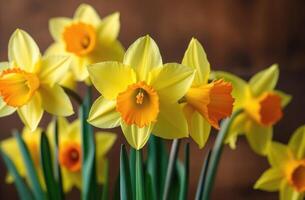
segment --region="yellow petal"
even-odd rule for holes
[[[162,138],[169,139],[188,137],[188,130],[187,123],[185,119],[184,115],[180,106],[178,103],[174,103],[176,104],[166,104],[160,105],[160,113],[159,113],[157,121],[153,130],[153,134]]]
[[[119,126],[120,122],[120,115],[116,110],[116,101],[104,99],[101,95],[94,103],[91,108],[89,115],[88,122],[93,125],[100,128],[113,128]]]
[[[8,53],[9,61],[14,63],[18,66],[14,66],[20,68],[26,71],[27,72],[34,72],[38,69],[36,69],[36,65],[40,59],[41,57],[40,51],[37,45],[30,35],[25,32],[25,31],[18,29],[13,33],[9,41]]]
[[[272,142],[268,151],[268,158],[269,162],[273,167],[280,168],[284,166],[285,166],[286,163],[293,159],[292,154],[292,153],[287,146],[277,142]]]
[[[153,124],[151,124],[142,128],[140,128],[135,125],[126,125],[122,120],[121,122],[121,127],[124,135],[129,144],[134,148],[138,150],[142,148],[145,145],[149,138],[151,132],[153,128]]]
[[[232,83],[233,87],[232,96],[233,96],[235,100],[234,105],[234,110],[238,109],[243,106],[247,96],[250,90],[248,85],[245,81],[238,77],[230,73],[221,71],[215,71],[210,75],[215,79],[224,79],[224,80]]]
[[[41,119],[43,114],[43,110],[42,105],[41,98],[37,92],[36,93],[29,102],[25,105],[17,109],[18,114],[25,125],[32,131],[34,131],[37,127]]]
[[[103,44],[104,43],[108,44],[113,42],[114,41],[115,41],[118,36],[120,29],[120,19],[119,21],[120,14],[117,12],[114,13],[110,15],[109,15],[102,19],[101,23],[98,28],[98,37],[99,41]]]
[[[41,62],[41,69],[39,75],[41,82],[49,85],[52,86],[56,83],[58,83],[64,77],[66,73],[69,68],[70,62],[70,57],[66,56],[48,56],[44,58],[43,58]]]
[[[156,91],[157,91],[159,96],[160,102],[171,103],[177,102],[180,99],[184,96],[190,87],[192,83],[194,76],[194,70],[191,69],[183,66],[183,65],[172,63],[168,63],[170,64],[165,64],[164,67],[158,68],[153,70],[151,74],[151,79],[150,86],[151,84]]]
[[[101,21],[99,16],[96,11],[93,7],[87,4],[81,4],[77,9],[75,12],[74,17],[75,20],[78,20],[85,23],[91,24],[95,26],[97,26],[100,22]]]
[[[272,91],[279,96],[280,96],[281,100],[281,105],[282,107],[286,107],[290,102],[292,100],[292,96],[288,94],[283,92],[284,91],[274,90],[276,91]]]
[[[273,64],[273,65],[266,69],[261,71],[255,75],[250,79],[249,84],[251,90],[254,96],[258,96],[264,92],[273,90],[275,87],[277,83],[279,75],[279,68],[277,64]]]
[[[51,35],[55,41],[59,41],[62,40],[62,35],[66,27],[70,25],[72,22],[72,20],[68,18],[64,17],[56,17],[58,18],[53,18],[49,20],[49,30],[51,34]]]
[[[56,43],[51,44],[47,49],[44,54],[44,56],[56,55],[60,54],[61,55],[69,55],[69,53],[65,51],[65,47],[64,43],[58,42],[54,42]]]
[[[16,111],[16,108],[9,106],[3,101],[1,97],[0,98],[0,117],[2,117],[10,115]]]
[[[73,108],[71,102],[69,98],[62,88],[58,85],[53,85],[55,86],[51,87],[47,85],[41,85],[39,89],[39,93],[41,94],[42,101],[42,105],[45,110],[50,113],[59,116],[68,116],[73,114],[74,113]]]
[[[75,78],[72,72],[71,71],[67,71],[69,72],[66,72],[64,76],[62,78],[59,83],[59,85],[70,89],[74,91],[76,91],[77,83]]]
[[[163,66],[162,65],[162,59],[157,45],[153,39],[149,36],[147,35],[136,40],[127,50],[125,54],[123,63],[135,69],[139,81],[146,81],[148,78],[149,72],[154,68]]]
[[[305,156],[305,125],[303,125],[296,130],[291,137],[290,141],[289,139],[289,144],[288,144],[290,148],[293,152],[297,159],[303,159]]]
[[[298,192],[285,181],[283,181],[280,188],[280,198],[278,199],[283,200],[302,200],[304,198],[304,194],[302,194]]]
[[[188,131],[193,140],[198,144],[199,148],[203,148],[205,145],[208,139],[210,134],[211,126],[202,116],[201,114],[196,111],[190,106],[186,105],[184,108],[184,112],[188,123]]]
[[[97,155],[97,157],[98,159],[103,157],[111,148],[115,142],[117,135],[113,133],[109,132],[97,132],[95,135],[96,139]]]
[[[95,51],[92,53],[91,57],[94,62],[93,63],[104,61],[117,61],[122,62],[124,55],[125,51],[123,46],[122,45],[119,41],[116,40],[108,44],[102,43],[97,46]]]
[[[279,190],[281,183],[284,177],[283,176],[283,172],[278,169],[271,168],[264,172],[261,176],[256,182],[254,186],[255,189],[259,189],[264,190],[269,192],[273,192]]]
[[[249,126],[246,129],[246,136],[249,143],[251,147],[257,154],[264,155],[267,153],[268,149],[269,146],[272,140],[272,138],[273,132],[272,127],[263,127],[254,122],[246,124]]]
[[[87,57],[80,57],[73,55],[71,55],[72,60],[71,65],[71,70],[73,73],[73,74],[77,81],[83,81],[88,78],[89,74],[88,73],[87,66],[88,68],[89,64],[92,64],[91,60]]]
[[[90,73],[90,78],[93,84],[100,93],[107,99],[111,100],[116,98],[118,94],[119,93],[125,90],[128,86],[129,85],[135,82],[136,78],[134,70],[118,62],[112,62],[108,61],[110,62],[105,62],[94,64],[88,67],[89,75]]]
[[[182,64],[186,66],[191,67],[196,70],[196,72],[193,84],[195,86],[199,86],[199,85],[207,83],[208,81],[209,76],[210,72],[210,65],[207,58],[206,54],[202,46],[198,40],[194,38],[192,38],[182,60]]]

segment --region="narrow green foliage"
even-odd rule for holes
[[[136,200],[145,200],[145,193],[144,189],[145,189],[143,170],[142,158],[142,154],[141,150],[137,150],[136,153]]]
[[[109,198],[109,163],[107,159],[105,162],[105,168],[103,172],[105,179],[105,181],[103,185],[102,194],[102,198],[100,199],[104,200],[108,200]]]
[[[129,157],[129,165],[131,181],[132,189],[132,193],[135,198],[136,194],[136,150],[134,148],[130,148]]]
[[[63,190],[62,177],[61,170],[59,162],[59,134],[58,121],[56,117],[55,122],[54,138],[53,138],[55,142],[53,143],[55,144],[54,151],[54,155],[55,155],[53,159],[54,159],[54,176],[57,183],[59,192],[61,196],[61,199],[64,199],[64,194]]]
[[[130,174],[129,163],[127,153],[124,145],[121,146],[120,155],[120,199],[123,200],[132,200],[132,186]]]
[[[189,179],[189,155],[190,147],[188,142],[185,146],[184,153],[184,163],[181,174],[180,183],[179,200],[185,200],[187,199],[187,195]]]
[[[204,182],[206,177],[208,165],[209,163],[211,152],[212,151],[209,151],[204,160],[204,162],[202,167],[201,172],[198,183],[197,188],[195,199],[196,200],[201,200],[203,195],[204,186],[205,184]]]

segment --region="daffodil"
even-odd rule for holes
[[[292,136],[287,146],[277,142],[272,142],[269,149],[268,154],[268,158],[271,168],[264,172],[260,178],[257,181],[254,187],[257,189],[259,189],[272,192],[276,191],[280,191],[280,200],[300,200],[304,199],[305,195],[305,126],[303,125],[302,127],[298,128]]]
[[[65,192],[69,191],[74,187],[81,189],[82,184],[81,181],[82,153],[81,132],[80,121],[76,120],[70,124],[65,118],[58,118],[59,147],[59,154],[58,159],[61,167],[63,180],[63,187]],[[98,132],[95,134],[96,144],[96,163],[97,177],[98,183],[104,183],[105,179],[104,173],[103,173],[105,165],[106,158],[106,154],[110,149],[113,145],[116,139],[116,135],[111,133],[105,132]],[[55,123],[53,122],[48,126],[47,133],[49,138],[54,137],[54,127]],[[55,141],[50,139],[52,147]]]
[[[22,137],[30,153],[30,155],[32,159],[40,181],[43,186],[44,186],[44,182],[42,169],[40,163],[40,138],[42,131],[39,127],[33,132],[32,132],[27,128],[25,127],[22,132]],[[17,141],[15,137],[12,137],[1,141],[1,147],[4,152],[8,155],[13,162],[21,177],[27,178],[26,168],[23,160],[22,155],[19,149]],[[8,175],[6,179],[6,182],[11,183],[14,181],[12,176]]]
[[[54,115],[61,116],[67,116],[73,114],[73,110],[72,105],[68,97],[62,88],[57,84],[61,78],[67,71],[70,63],[69,57],[65,56],[48,56],[42,57],[38,47],[32,38],[25,32],[18,29],[13,34],[10,39],[8,49],[8,56],[9,62],[2,64],[0,75],[0,95],[2,99],[0,102],[2,116],[10,114],[15,110],[17,110],[18,114],[25,125],[32,131],[34,131],[38,125],[42,117],[44,110]],[[3,107],[8,106],[7,109]]]
[[[86,4],[81,4],[76,11],[73,18],[60,17],[51,19],[49,25],[50,32],[55,42],[55,43],[51,45],[47,51],[47,54],[64,54],[72,56],[71,70],[75,80],[82,81],[86,80],[88,77],[87,65],[108,60],[121,61],[124,54],[124,49],[121,44],[117,39],[120,27],[119,17],[119,13],[116,12],[102,19],[98,15],[94,8]],[[65,86],[67,86],[65,81],[61,83]]]
[[[130,145],[138,150],[143,147],[152,133],[160,137],[168,139],[179,138],[188,136],[187,124],[185,121],[183,113],[177,102],[185,95],[191,84],[194,76],[194,70],[176,63],[163,64],[161,56],[157,45],[153,39],[148,36],[138,38],[128,49],[124,57],[123,63],[117,62],[103,62],[89,66],[88,68],[91,80],[93,84],[102,95],[94,103],[89,114],[89,122],[95,126],[102,128],[112,128],[121,125],[122,131]]]
[[[236,117],[232,124],[225,143],[229,143],[232,148],[235,148],[237,137],[241,134],[245,134],[248,141],[253,150],[259,154],[265,154],[272,139],[273,131],[273,125],[277,123],[282,117],[283,113],[282,109],[288,104],[291,98],[290,96],[282,92],[274,90],[279,76],[279,71],[278,66],[275,64],[270,67],[258,73],[252,77],[248,83],[234,75],[224,72],[215,72],[216,77],[223,78],[233,83],[233,95],[236,100],[234,107],[235,110],[240,109],[244,109],[243,113]]]
[[[186,94],[182,101],[184,101],[183,108],[188,124],[190,135],[199,146],[201,148],[204,146],[209,136],[211,125],[215,128],[219,130],[219,121],[224,118],[230,116],[232,112],[233,104],[234,100],[231,94],[232,90],[232,84],[221,79],[213,81],[209,84],[208,82],[210,71],[210,66],[205,51],[199,41],[193,38],[190,42],[183,59],[182,64],[196,70],[195,77],[191,87]]]

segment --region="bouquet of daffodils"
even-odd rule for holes
[[[102,19],[91,6],[83,4],[77,8],[73,18],[61,17],[50,19],[49,28],[54,42],[43,55],[32,37],[25,31],[18,29],[13,33],[8,43],[8,61],[0,62],[0,116],[5,117],[16,112],[25,126],[22,132],[14,130],[13,137],[2,141],[0,152],[8,171],[6,182],[15,184],[20,198],[26,200],[65,199],[65,194],[75,187],[81,191],[81,199],[88,200],[104,199],[147,200],[187,199],[189,176],[189,144],[185,143],[183,160],[178,160],[178,155],[181,139],[190,137],[197,143],[199,148],[204,148],[212,127],[218,131],[214,146],[205,157],[197,187],[196,200],[210,198],[223,146],[227,144],[235,150],[238,136],[245,135],[250,146],[258,155],[267,157],[271,166],[255,183],[254,188],[269,191],[279,191],[280,200],[300,200],[304,198],[305,190],[305,126],[300,127],[292,136],[287,146],[272,140],[274,126],[282,117],[284,107],[291,101],[291,96],[275,89],[279,76],[279,69],[276,64],[256,74],[247,82],[232,74],[221,71],[212,71],[203,47],[197,39],[192,38],[181,61],[174,63],[164,63],[156,42],[148,35],[139,38],[125,50],[117,38],[120,30],[119,13],[114,13]],[[106,154],[116,141],[116,134],[102,131],[94,133],[93,126],[104,130],[121,127],[122,132],[130,146],[126,149],[125,145],[121,145],[119,170],[113,196],[109,191],[109,166]],[[45,111],[54,116],[47,127],[41,127],[40,122]],[[77,85],[81,81],[87,88],[86,96],[78,94]],[[91,92],[95,87],[100,96],[93,101]],[[165,140],[173,140],[170,152],[166,149]],[[74,121],[65,118],[74,114],[79,117]],[[145,147],[147,151],[145,159],[142,154]],[[71,103],[72,98],[75,103],[74,109]]]

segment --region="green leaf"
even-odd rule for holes
[[[148,173],[146,173],[145,182],[146,200],[156,200],[156,195],[158,194],[154,193],[153,187],[152,180],[152,179],[151,175]]]
[[[210,195],[212,190],[216,174],[217,169],[222,152],[224,143],[224,140],[229,130],[229,128],[233,120],[241,113],[242,113],[242,110],[238,110],[234,112],[230,118],[227,118],[222,121],[221,128],[218,134],[214,145],[211,154],[210,160],[208,165],[203,194],[203,199],[210,199]]]
[[[32,189],[32,190],[36,200],[37,199],[41,200],[46,199],[46,197],[40,184],[36,170],[32,159],[28,149],[23,139],[20,134],[16,133],[14,133],[14,135],[17,141],[18,146],[20,150],[23,160],[26,170],[28,179]]]
[[[123,200],[132,200],[132,190],[130,173],[129,164],[127,153],[124,145],[121,146],[120,157],[120,199]]]
[[[109,163],[107,159],[105,162],[105,168],[103,172],[105,177],[105,181],[103,185],[102,194],[102,200],[108,200],[109,198]]]
[[[199,180],[197,187],[196,193],[195,200],[201,200],[203,195],[203,193],[205,182],[207,171],[207,170],[209,163],[211,152],[212,151],[209,151],[204,160],[200,175]]]
[[[58,183],[55,179],[54,175],[52,157],[51,155],[49,142],[47,137],[45,133],[44,132],[41,134],[40,147],[40,157],[42,169],[47,190],[48,199],[56,199],[60,200],[61,199],[61,195]]]
[[[189,148],[189,144],[188,142],[185,146],[184,157],[184,164],[181,172],[180,173],[180,185],[179,200],[183,200],[187,199],[188,186],[189,180]]]
[[[86,95],[81,108],[80,113],[81,124],[82,152],[82,199],[84,200],[88,200],[97,199],[98,193],[97,191],[98,189],[96,177],[95,153],[96,152],[94,134],[92,126],[88,124],[87,119],[91,104],[92,94],[91,87],[89,86],[88,88],[87,95]]]
[[[115,200],[120,200],[120,174],[119,172],[115,182],[114,192],[113,197],[112,199]]]
[[[135,149],[131,147],[130,149],[129,160],[129,165],[131,181],[132,191],[133,196],[136,196],[136,176],[135,172],[136,166],[136,151]]]
[[[20,199],[25,200],[32,200],[33,198],[32,194],[29,188],[25,183],[20,175],[17,170],[16,167],[12,161],[0,148],[0,153],[8,170],[10,175],[13,177],[16,188]]]
[[[145,186],[144,181],[143,169],[142,158],[142,154],[141,150],[137,150],[136,153],[136,200],[143,200],[145,199],[145,195],[144,186]]]

